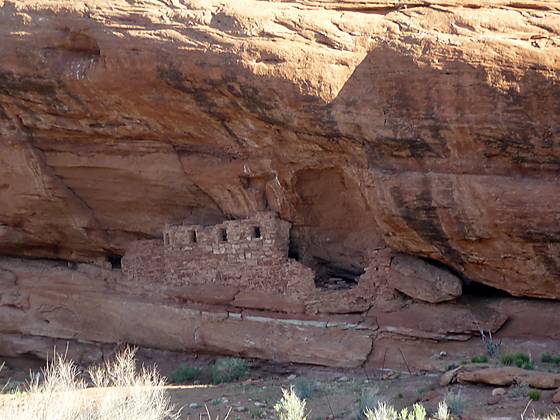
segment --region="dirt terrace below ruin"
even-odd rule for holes
[[[530,388],[525,385],[504,386],[505,395],[496,398],[492,392],[496,387],[470,384],[456,384],[445,386],[439,384],[440,374],[424,374],[372,369],[344,370],[297,365],[252,361],[246,379],[233,383],[211,384],[204,375],[183,385],[170,385],[167,389],[175,405],[182,408],[180,419],[205,417],[207,407],[213,417],[223,418],[231,408],[230,417],[240,419],[274,419],[274,405],[281,397],[281,390],[295,385],[297,390],[306,392],[308,419],[354,419],[361,401],[384,401],[398,408],[408,407],[417,402],[421,403],[429,413],[435,411],[439,403],[450,395],[459,395],[458,400],[462,403],[461,420],[479,420],[495,418],[516,420],[523,413],[529,400],[527,395]],[[138,349],[138,363],[147,366],[157,365],[157,371],[169,376],[181,363],[204,370],[214,361],[214,357],[165,352],[148,349]],[[0,375],[0,387],[9,392],[18,386],[22,387],[29,374],[38,370],[40,363],[29,358],[6,359],[6,365]],[[529,404],[527,415],[555,412],[551,400],[554,390],[540,390],[540,399]],[[441,366],[452,363],[461,364],[466,360],[456,353],[450,353],[440,360]],[[367,399],[362,395],[374,395]],[[545,365],[534,368],[544,369]],[[0,395],[0,403],[5,396]],[[84,367],[91,362],[85,362]]]

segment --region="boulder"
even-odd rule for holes
[[[560,404],[560,388],[553,394],[552,398],[552,402],[558,404]]]
[[[497,386],[508,386],[515,383],[523,383],[535,388],[544,389],[552,389],[560,387],[560,374],[527,370],[515,367],[500,367],[498,368],[492,368],[480,369],[472,371],[465,370],[458,372],[457,377],[458,382],[465,383],[479,383]]]
[[[496,388],[492,390],[492,396],[502,396],[506,394],[506,390],[503,388]]]
[[[426,261],[413,256],[399,254],[393,257],[389,274],[389,285],[408,296],[420,300],[431,303],[438,303],[452,300],[460,296],[462,292],[462,282],[456,275],[447,270],[429,263]]]

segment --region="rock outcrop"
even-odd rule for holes
[[[391,267],[391,273],[387,278],[388,283],[397,290],[411,297],[430,303],[438,303],[452,300],[462,295],[462,282],[457,276],[447,270],[433,266],[422,260],[414,257],[403,255],[397,255],[392,258]]]
[[[359,312],[359,295],[353,289],[342,291],[316,290],[315,295],[306,298],[299,311],[289,311],[285,295],[276,295],[270,290],[238,290],[228,296],[220,285],[197,290],[178,288],[162,281],[157,287],[127,280],[118,269],[106,269],[87,264],[65,264],[53,261],[0,258],[0,268],[11,273],[18,280],[12,285],[0,285],[0,347],[0,353],[12,356],[19,354],[44,355],[48,344],[69,340],[90,343],[95,351],[87,357],[87,348],[73,343],[74,352],[82,360],[104,353],[103,346],[122,342],[168,350],[209,352],[263,358],[283,362],[295,362],[344,367],[360,367],[368,361],[378,340],[385,339],[400,341],[424,339],[440,343],[461,342],[468,347],[467,341],[478,333],[477,328],[497,332],[509,317],[489,304],[483,309],[460,303],[438,305],[439,311],[434,312],[428,304],[409,303],[405,309],[397,310],[375,305],[373,298],[368,304],[369,310]],[[354,313],[317,312],[317,303],[329,303],[329,297],[337,299]],[[258,297],[264,306],[254,310]],[[41,345],[35,345],[41,337],[48,339]],[[368,291],[364,277],[362,288]],[[275,301],[275,295],[285,300]]]
[[[471,279],[522,296],[560,298],[559,222],[560,188],[556,175],[560,167],[559,5],[539,0],[526,5],[507,1],[389,2],[337,2],[177,1],[90,1],[1,0],[0,5],[0,203],[0,253],[86,262],[123,252],[130,240],[159,237],[162,225],[187,219],[192,224],[209,224],[247,216],[257,210],[272,209],[293,224],[294,247],[309,266],[335,273],[361,273],[369,250],[386,245],[404,253],[438,260]]]
[[[385,362],[386,351],[397,339],[404,350],[420,338],[433,343],[466,343],[482,329],[498,331],[511,316],[503,335],[510,338],[542,335],[543,341],[555,339],[553,332],[532,330],[514,318],[517,304],[537,322],[556,317],[549,302],[478,301],[462,295],[462,280],[487,285],[515,296],[560,300],[560,5],[545,1],[522,3],[503,0],[393,1],[121,0],[0,0],[0,256],[0,316],[0,334],[10,338],[6,353],[26,352],[38,337],[83,340],[102,346],[119,340],[170,349],[188,349],[346,367]],[[278,215],[289,230],[284,288],[275,293],[230,282],[217,288],[211,279],[189,284],[144,281],[122,277],[119,265],[126,249],[144,244],[164,243],[164,226],[182,223],[206,227],[243,219],[264,211]],[[301,275],[306,291],[297,297],[286,292]],[[148,247],[147,262],[164,256]]]
[[[514,367],[501,367],[497,368],[492,368],[480,369],[472,371],[464,370],[460,370],[457,374],[457,382],[480,383],[490,385],[508,386],[514,384],[526,384],[534,388],[547,389],[556,389],[560,384],[560,375],[556,373],[532,371]]]

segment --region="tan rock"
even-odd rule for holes
[[[553,403],[560,404],[560,388],[553,394],[552,401]]]
[[[254,309],[261,309],[293,313],[303,313],[305,310],[305,305],[294,297],[281,295],[276,293],[272,293],[264,291],[250,290],[245,290],[236,295],[232,303],[235,306]]]
[[[54,262],[36,260],[23,265],[20,259],[0,258],[0,263],[18,274],[18,293],[29,295],[26,306],[0,306],[0,334],[8,334],[10,338],[0,350],[9,355],[23,353],[35,346],[34,354],[40,357],[53,345],[68,339],[103,344],[124,342],[136,345],[176,351],[202,351],[274,360],[282,362],[295,362],[353,368],[361,366],[366,360],[372,349],[374,331],[365,327],[357,330],[334,324],[328,327],[328,321],[269,311],[259,311],[257,315],[233,312],[219,305],[199,305],[177,304],[157,294],[139,295],[138,290],[131,288],[130,283],[107,284],[103,279],[86,277],[89,270],[77,271]],[[40,336],[45,337],[42,345],[37,344]],[[42,287],[36,287],[39,281]]]
[[[239,291],[239,289],[235,287],[208,285],[191,285],[172,289],[165,291],[166,295],[183,301],[198,302],[210,304],[216,304],[221,305],[231,303]]]
[[[494,388],[492,391],[492,396],[502,396],[506,394],[506,390],[503,388]]]
[[[442,303],[435,306],[424,303],[416,303],[396,311],[388,312],[372,310],[369,314],[376,317],[380,330],[405,336],[462,341],[466,341],[479,332],[481,328],[495,332],[506,322],[507,316],[491,308],[485,307],[474,307]]]
[[[436,390],[432,390],[427,393],[421,398],[421,401],[426,402],[435,400],[440,398],[441,396],[440,392],[439,392]]]
[[[457,375],[457,374],[461,369],[461,367],[457,367],[457,368],[449,370],[442,375],[439,382],[440,386],[447,386],[451,384],[455,379]]]
[[[522,369],[515,367],[501,367],[499,368],[490,368],[471,371],[462,371],[457,374],[457,380],[460,382],[481,383],[490,385],[507,386],[516,383],[523,383],[535,388],[546,389],[551,389],[560,387],[560,374],[545,372],[541,372]]]
[[[0,204],[0,253],[84,261],[122,252],[133,239],[161,236],[161,226],[188,218],[191,223],[210,224],[270,207],[294,225],[294,242],[305,258],[360,273],[369,251],[387,245],[401,252],[440,260],[472,279],[521,296],[560,299],[558,263],[560,185],[554,175],[560,169],[556,127],[560,124],[560,65],[558,7],[554,2],[536,1],[519,6],[508,1],[461,0],[432,4],[413,1],[415,14],[391,2],[263,2],[167,2],[87,1],[12,0],[3,4],[0,16]]]
[[[501,402],[502,400],[502,396],[500,395],[492,395],[487,401],[487,405],[495,405]]]
[[[4,288],[8,288],[11,286],[15,285],[17,279],[16,275],[12,272],[8,270],[2,269],[0,269],[0,287]]]
[[[416,257],[399,254],[393,257],[389,277],[389,285],[400,291],[408,296],[431,303],[437,303],[452,300],[460,296],[462,292],[462,282],[458,277],[448,271],[428,263]]]

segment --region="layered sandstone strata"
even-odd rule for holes
[[[122,253],[131,240],[158,237],[165,223],[211,224],[252,214],[255,210],[272,209],[294,225],[294,241],[311,267],[360,273],[367,264],[367,253],[386,244],[395,250],[439,260],[470,278],[520,296],[560,298],[559,246],[559,136],[560,94],[558,86],[560,7],[553,2],[466,1],[430,2],[343,2],[177,1],[14,1],[0,1],[0,139],[0,251],[8,254],[82,261]]]
[[[393,338],[386,334],[435,340],[468,339],[477,333],[479,319],[503,320],[513,312],[497,302],[491,317],[467,296],[455,303],[423,304],[457,299],[464,284],[481,283],[520,297],[560,298],[560,84],[560,7],[555,2],[469,1],[344,1],[96,0],[0,0],[0,255],[57,260],[39,270],[33,260],[6,260],[0,273],[2,334],[31,336],[24,347],[38,335],[106,342],[126,340],[169,347],[224,351],[228,339],[236,342],[234,353],[292,360],[305,335],[315,338],[307,356],[301,352],[296,361],[312,361],[311,352],[323,352],[321,363],[350,367],[380,359]],[[230,285],[219,292],[208,283],[168,286],[153,281],[131,287],[120,275],[119,258],[138,241],[163,241],[162,227],[182,222],[205,227],[248,217],[260,211],[272,211],[291,226],[288,253],[316,279],[339,279],[354,286],[340,291],[314,287],[303,299]],[[256,317],[323,323],[356,314],[367,329],[304,330],[282,322],[280,327],[243,317],[256,309],[267,312]],[[346,361],[342,347],[328,349],[323,343],[354,340],[356,353]],[[270,354],[270,342],[280,336],[291,337],[277,355]],[[514,323],[512,336],[537,334]]]

